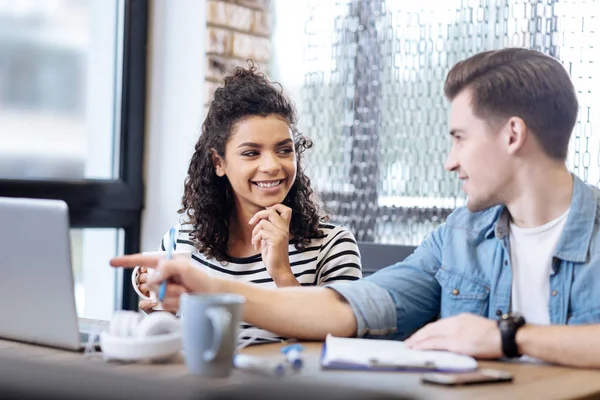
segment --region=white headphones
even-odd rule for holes
[[[100,334],[100,343],[104,358],[127,361],[148,361],[165,360],[178,353],[181,349],[181,328],[180,321],[173,315],[167,312],[156,312],[146,316],[140,313],[132,311],[117,311],[110,322],[108,329]]]

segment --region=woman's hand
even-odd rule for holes
[[[268,272],[275,282],[278,287],[287,286],[297,286],[298,282],[293,274],[291,270],[289,258],[289,242],[290,238],[289,227],[292,214],[292,209],[281,204],[277,204],[256,213],[249,221],[250,225],[255,225],[252,234],[252,243],[254,247],[261,250],[262,258]]]
[[[176,312],[179,307],[179,296],[183,293],[187,292],[204,293],[211,293],[215,292],[216,283],[214,278],[209,276],[202,271],[194,267],[188,258],[178,257],[170,260],[166,260],[160,255],[148,255],[136,254],[117,257],[111,259],[110,265],[116,267],[133,268],[137,266],[148,268],[155,268],[152,273],[145,272],[144,283],[140,275],[139,282],[141,283],[140,288],[148,291],[152,290],[157,292],[162,281],[167,279],[167,286],[162,304],[162,308],[167,311]],[[150,300],[145,300],[140,302],[140,308],[145,307],[152,308],[158,304],[157,300],[154,299]]]

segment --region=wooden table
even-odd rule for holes
[[[522,398],[565,399],[576,399],[600,397],[600,371],[568,368],[544,365],[491,362],[481,362],[480,367],[510,371],[515,377],[514,383],[489,384],[449,388],[420,383],[421,373],[346,371],[321,370],[319,364],[322,343],[304,343],[305,367],[300,373],[286,376],[279,381],[309,386],[315,384],[334,385],[371,391],[377,393],[423,399],[518,399]],[[157,388],[168,388],[169,398],[185,398],[201,389],[227,387],[251,383],[257,384],[273,382],[276,378],[268,378],[242,371],[235,370],[228,379],[204,379],[188,375],[180,357],[167,364],[134,364],[106,363],[100,355],[87,357],[80,353],[66,351],[8,341],[0,340],[0,367],[5,366],[5,372],[0,371],[0,377],[8,371],[7,362],[21,360],[41,366],[68,367],[75,371],[92,371],[99,376],[117,377],[128,382],[153,382],[157,387],[147,387],[158,398]],[[266,358],[282,360],[279,343],[247,347],[241,352]]]

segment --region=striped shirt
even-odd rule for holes
[[[321,238],[314,238],[306,245],[304,250],[297,250],[293,244],[289,244],[289,257],[291,269],[298,282],[303,286],[319,286],[338,281],[350,281],[360,279],[362,274],[359,250],[354,236],[345,228],[328,224],[320,224],[319,228],[325,235]],[[225,277],[239,281],[258,284],[266,288],[276,288],[276,284],[267,272],[260,253],[250,257],[240,258],[232,258],[230,262],[223,263],[206,257],[196,249],[189,235],[190,231],[189,225],[177,225],[177,250],[191,251],[194,265],[212,276]],[[255,343],[273,342],[287,339],[245,323],[241,324],[240,340]],[[165,243],[169,242],[168,232],[161,241],[161,250],[165,250]]]

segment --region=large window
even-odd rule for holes
[[[124,8],[124,2],[95,0],[57,0],[16,2],[0,0],[0,113],[0,125],[7,134],[0,136],[0,177],[15,179],[52,179],[113,178],[117,175],[118,161],[114,156],[119,140],[118,128],[120,101]]]
[[[558,58],[571,75],[578,94],[580,105],[579,118],[571,140],[568,164],[577,175],[596,186],[600,179],[600,132],[596,129],[600,121],[600,111],[594,99],[600,92],[600,51],[596,45],[600,37],[594,23],[600,16],[596,3],[583,0],[558,1],[500,0],[340,0],[329,2],[307,0],[295,2],[296,12],[287,14],[284,0],[275,1],[276,29],[274,37],[275,75],[292,94],[300,112],[300,130],[315,140],[316,146],[309,154],[308,174],[332,211],[334,221],[348,225],[360,241],[416,245],[456,207],[465,203],[456,175],[443,171],[443,164],[450,144],[447,131],[448,105],[442,94],[443,83],[450,67],[458,61],[481,51],[511,46],[537,49]]]
[[[71,240],[75,276],[77,307],[82,317],[108,318],[116,308],[136,308],[136,297],[127,284],[129,273],[110,269],[107,261],[117,253],[139,251],[139,236],[143,194],[142,174],[148,5],[146,0],[65,0],[19,1],[0,0],[0,196],[51,198],[64,199],[69,206],[72,229]]]

